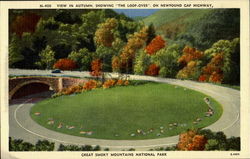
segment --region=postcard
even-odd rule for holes
[[[250,156],[249,116],[250,112],[249,89],[250,66],[249,47],[249,4],[248,0],[208,1],[183,1],[1,1],[0,17],[1,21],[0,33],[1,63],[1,155],[2,159],[13,158],[99,158],[162,158],[246,158]]]

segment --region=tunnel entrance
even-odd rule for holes
[[[12,97],[11,99],[17,99],[25,97],[31,95],[46,92],[51,92],[50,90],[50,86],[46,84],[42,83],[30,83],[26,85],[25,85],[18,89]]]

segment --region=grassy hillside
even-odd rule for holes
[[[172,39],[177,36],[177,34],[184,32],[190,25],[195,23],[195,22],[201,18],[206,14],[212,11],[211,9],[162,9],[149,16],[144,19],[143,20],[146,25],[148,25],[152,22],[156,28],[156,31],[161,34],[162,34],[167,38]]]
[[[143,20],[145,23],[146,24],[150,24],[151,22],[157,27],[165,24],[176,20],[180,18],[184,18],[185,16],[184,22],[191,22],[201,17],[205,14],[212,10],[210,9],[162,9],[147,17]]]

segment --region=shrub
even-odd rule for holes
[[[177,149],[176,145],[172,146],[170,146],[165,148],[165,151],[176,151]]]
[[[19,139],[12,139],[10,136],[9,138],[9,151],[53,151],[54,149],[54,143],[52,142],[47,141],[49,140],[42,140],[44,141],[38,140],[36,144],[37,145],[34,145],[28,142],[24,142],[23,140]]]
[[[165,42],[162,38],[162,37],[158,35],[159,36],[157,36],[147,45],[146,50],[147,54],[152,55],[154,54],[161,49],[165,47]]]
[[[72,86],[66,89],[63,93],[64,94],[69,95],[70,94],[77,93],[81,92],[83,88],[82,87],[81,85],[76,85]]]
[[[63,95],[63,92],[58,92],[56,93],[55,93],[50,97],[55,98]]]
[[[90,145],[76,146],[78,145],[66,145],[66,146],[62,144],[60,144],[58,150],[59,151],[100,151],[101,149],[102,148],[98,145],[97,145],[94,147],[93,147]]]
[[[178,59],[178,63],[182,63],[180,64],[186,65],[191,61],[197,60],[201,58],[203,56],[203,52],[200,51],[195,48],[189,47],[190,46],[185,46],[184,50],[183,48],[183,53],[181,57]]]
[[[91,75],[97,77],[101,75],[102,75],[102,63],[100,59],[96,59],[92,61],[91,64],[91,68],[92,72],[90,72]]]
[[[116,81],[112,79],[108,79],[110,80],[106,80],[103,85],[103,88],[109,88],[115,85]]]
[[[73,60],[65,58],[66,59],[60,59],[54,64],[53,68],[64,70],[72,70],[77,68],[77,66],[75,62]]]
[[[177,145],[178,150],[183,150],[187,151],[196,150],[203,150],[205,149],[205,145],[207,142],[207,140],[204,135],[198,135],[196,131],[194,130],[190,130],[184,133],[180,134],[179,139],[179,141]]]
[[[35,146],[36,151],[53,151],[54,149],[54,143],[52,142],[47,141],[49,140],[42,140],[44,141],[39,140],[38,141]]]
[[[26,142],[22,142],[24,141],[20,139],[15,139],[13,140],[10,136],[9,139],[9,151],[30,151],[34,150],[34,145],[25,143]]]
[[[116,83],[116,85],[121,86],[124,84],[124,81],[120,79],[118,79]]]
[[[240,146],[241,140],[240,142],[240,137],[232,137],[228,139],[227,140],[227,150],[236,150],[240,151]]]
[[[104,148],[104,151],[109,151],[109,148]]]
[[[93,53],[88,50],[87,48],[83,48],[83,49],[78,50],[80,51],[72,51],[68,56],[68,58],[76,62],[80,69],[81,70],[89,71],[90,69],[91,62],[93,54]]]
[[[222,150],[226,151],[231,150],[235,150],[239,151],[240,149],[240,137],[235,137],[227,138],[225,134],[222,132],[212,132],[212,131],[208,129],[204,129],[202,130],[198,130],[197,134],[204,135],[207,140],[208,138],[207,144],[205,146],[205,150]]]
[[[161,67],[159,71],[159,76],[162,77],[166,77],[168,73],[168,71],[166,67]]]
[[[179,63],[177,62],[181,52],[180,50],[180,46],[176,44],[173,44],[158,51],[155,55],[151,56],[151,58],[152,62],[156,64],[161,68],[159,74],[162,77],[167,77],[174,78],[178,72],[180,68]]]
[[[129,81],[127,79],[124,83],[125,86],[129,85]]]
[[[102,148],[98,145],[96,145],[93,149],[93,151],[100,151],[101,149]]]
[[[155,76],[157,76],[159,73],[160,68],[155,64],[151,64],[145,72],[146,75]]]
[[[240,82],[240,57],[239,38],[236,38],[231,41],[225,40],[220,40],[217,42],[213,44],[213,46],[205,51],[205,55],[207,56],[209,62],[202,70],[202,75],[206,75],[207,77],[206,81],[218,83],[224,82],[223,83],[239,84]]]
[[[208,78],[206,75],[200,75],[199,79],[197,80],[201,82],[206,82]]]
[[[216,83],[221,83],[223,79],[223,73],[222,69],[223,65],[223,54],[219,53],[220,54],[216,54],[206,66],[202,68],[202,74],[200,78],[205,78],[205,77],[207,78],[203,81],[215,82]]]
[[[81,148],[75,145],[68,145],[66,146],[62,144],[60,144],[58,150],[59,151],[81,151]]]
[[[200,69],[200,65],[201,61],[197,61],[198,60],[194,61],[190,61],[187,65],[187,66],[182,69],[177,73],[176,78],[181,79],[188,79],[197,80],[199,78],[201,70]]]
[[[94,80],[89,80],[88,82],[84,83],[83,89],[86,90],[90,90],[94,89],[98,87],[98,82]]]
[[[93,147],[90,145],[84,145],[86,146],[82,146],[81,149],[83,151],[94,151]]]
[[[218,141],[214,139],[209,139],[211,140],[208,140],[206,145],[205,146],[205,150],[209,151],[210,150],[219,150],[219,142]]]

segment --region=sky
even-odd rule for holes
[[[142,17],[148,16],[152,14],[157,11],[159,10],[157,9],[115,9],[113,10],[119,13],[123,13],[128,16],[132,18],[135,17],[140,16],[144,16]]]

